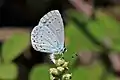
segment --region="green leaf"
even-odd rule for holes
[[[111,39],[120,38],[119,36],[120,32],[120,23],[116,20],[114,20],[116,19],[111,16],[100,11],[99,10],[96,14],[96,16],[98,20],[100,23],[101,24],[105,27],[105,29],[107,36],[109,36]]]
[[[100,63],[98,63],[88,66],[82,66],[77,69],[73,72],[72,80],[100,80],[102,72],[104,68],[103,67]]]
[[[66,41],[67,45],[67,49],[68,51],[64,54],[65,58],[66,59],[71,60],[73,55],[75,55],[75,53],[79,52],[81,50],[87,50],[98,51],[99,49],[99,47],[98,47],[93,43],[90,41],[88,37],[87,38],[85,34],[84,36],[84,32],[83,34],[82,30],[79,29],[73,22],[69,22],[69,23],[66,27],[65,31],[66,35],[65,35],[68,41],[67,43]]]
[[[6,79],[11,80],[16,79],[18,74],[17,70],[17,66],[14,64],[1,64],[0,67],[0,79],[8,80]]]
[[[103,41],[107,40],[105,41],[109,42],[109,47],[113,49],[114,50],[120,51],[120,35],[119,37],[120,31],[120,23],[111,16],[107,14],[105,14],[105,13],[101,11],[97,11],[96,14],[96,20],[92,21],[90,21],[88,25],[88,29],[91,33],[91,34],[97,38],[97,40],[98,40],[103,43],[106,43]]]
[[[5,63],[6,62],[10,62],[17,57],[29,46],[30,42],[28,41],[30,41],[30,37],[29,34],[25,33],[19,33],[21,34],[17,33],[19,34],[15,34],[10,38],[6,41],[4,43],[2,47],[2,57]]]
[[[33,68],[31,72],[30,73],[29,79],[30,78],[29,80],[50,80],[49,69],[50,68],[46,65],[38,65],[34,67]]]
[[[96,20],[92,20],[94,21],[89,21],[87,27],[87,28],[89,31],[98,41],[103,42],[103,40],[107,35],[106,36],[106,31],[105,26],[98,21]]]
[[[118,80],[114,75],[110,74],[109,76],[108,74],[107,80]]]
[[[80,22],[85,23],[89,20],[89,17],[85,15],[85,14],[81,12],[77,12],[76,10],[70,9],[71,10],[67,10],[66,13],[69,18],[73,18],[73,17],[78,19]]]

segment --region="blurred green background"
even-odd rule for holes
[[[49,80],[49,71],[48,71],[52,64],[48,62],[48,58],[46,53],[38,52],[34,50],[31,46],[30,39],[30,33],[33,27],[37,25],[39,21],[40,18],[45,14],[51,10],[58,9],[62,15],[64,21],[65,27],[65,44],[67,48],[68,51],[64,54],[65,60],[70,61],[70,65],[69,66],[71,71],[73,75],[71,80],[120,80],[120,53],[119,55],[120,47],[120,21],[119,23],[120,17],[120,11],[119,0],[103,0],[105,1],[93,0],[95,1],[89,0],[85,1],[81,0],[74,0],[70,1],[66,0],[65,1],[61,0],[57,1],[53,0],[34,0],[36,1],[30,0],[23,1],[18,0],[16,1],[14,0],[8,1],[3,0],[0,5],[1,13],[0,20],[0,43],[1,41],[0,48],[0,80]]]

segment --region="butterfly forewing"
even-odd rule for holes
[[[57,36],[60,41],[61,44],[64,44],[64,27],[62,18],[58,10],[53,11],[49,12],[49,14],[52,14],[53,18],[52,16],[53,20],[52,22],[54,23],[54,28]],[[56,26],[57,25],[59,26]]]
[[[58,39],[56,40],[58,40],[60,44],[64,44],[64,28],[63,21],[61,15],[58,10],[54,10],[49,12],[44,16],[42,17],[39,24],[42,22],[46,24],[43,25],[45,25],[55,34]]]

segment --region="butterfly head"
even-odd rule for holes
[[[65,47],[61,49],[60,52],[61,53],[65,53],[67,51],[66,47]]]
[[[67,50],[65,46],[62,51],[63,53],[66,52],[67,52]]]
[[[63,48],[61,47],[56,49],[55,48],[55,52],[54,50],[53,53],[57,53],[60,54],[66,52],[67,50],[64,46]]]

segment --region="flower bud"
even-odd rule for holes
[[[65,71],[64,70],[64,68],[62,67],[57,67],[57,70],[61,72]]]
[[[50,80],[54,80],[56,78],[54,76],[50,75]]]
[[[64,74],[62,77],[63,80],[70,80],[72,78],[72,74]]]
[[[62,66],[63,67],[67,69],[68,69],[68,66],[69,62],[65,62]]]
[[[62,66],[65,62],[65,60],[63,59],[58,59],[56,62],[56,66]]]
[[[58,75],[59,75],[59,73],[57,69],[55,68],[50,68],[49,72],[51,73],[49,74]]]

